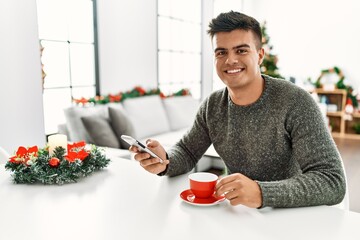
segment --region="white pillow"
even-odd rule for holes
[[[161,98],[157,95],[150,96],[146,96],[135,98],[125,99],[123,103],[124,109],[128,113],[128,117],[132,124],[134,128],[135,132],[135,136],[137,139],[141,139],[162,133],[170,131],[170,127],[164,108]]]
[[[173,96],[175,97],[170,97],[163,100],[164,106],[170,123],[170,127],[172,131],[190,127],[193,123],[196,114],[199,106],[199,100],[194,99],[192,96]]]

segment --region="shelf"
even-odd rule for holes
[[[352,114],[353,119],[349,121],[350,120],[345,120],[345,109],[347,94],[346,90],[342,89],[336,89],[332,91],[324,90],[319,88],[314,90],[311,92],[317,93],[320,97],[326,95],[327,103],[336,105],[338,110],[339,111],[333,112],[327,112],[326,114],[332,127],[332,133],[331,133],[334,138],[360,139],[360,134],[356,134],[353,128],[354,124],[360,123],[360,111]]]
[[[332,137],[338,138],[342,138],[343,136],[343,134],[341,134],[338,132],[331,132]]]
[[[353,118],[360,118],[360,113],[354,113],[352,114]]]
[[[346,120],[345,123],[345,134],[350,135],[353,137],[358,138],[360,139],[360,134],[358,134],[356,133],[354,128],[355,124],[360,124],[360,118],[353,117],[353,119],[349,121],[350,120]],[[352,136],[353,135],[355,136]]]
[[[346,90],[342,89],[336,89],[332,91],[329,91],[321,89],[314,89],[314,93],[315,92],[319,94],[331,94],[333,95],[338,94],[345,95],[347,94]]]
[[[344,134],[343,135],[338,133],[335,133],[331,135],[336,138],[344,138],[349,139],[360,140],[360,134],[352,134],[348,133]]]
[[[327,112],[327,116],[334,117],[342,117],[343,116],[343,112]]]
[[[324,95],[326,98],[325,100],[327,105],[328,104],[336,105],[336,108],[337,112],[343,112],[345,108],[347,92],[346,91],[341,89],[337,89],[333,91],[326,91],[322,89],[314,89],[316,90],[312,91],[318,95],[321,102],[325,101],[323,100],[322,99]]]

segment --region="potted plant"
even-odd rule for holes
[[[355,123],[353,126],[353,128],[356,134],[360,134],[360,123]]]

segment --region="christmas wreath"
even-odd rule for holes
[[[324,75],[331,73],[336,73],[338,75],[339,79],[336,85],[339,88],[338,85],[342,87],[344,87],[345,86],[343,82],[345,78],[342,72],[339,68],[335,66],[335,67],[328,69],[326,69],[322,70],[320,75],[317,79],[315,83],[315,87],[320,88],[322,87],[321,80]],[[342,88],[341,88],[340,89],[344,89]]]
[[[56,147],[51,156],[47,147],[40,149],[36,146],[26,148],[22,146],[19,147],[15,155],[9,159],[5,166],[5,169],[11,171],[14,182],[19,184],[39,182],[45,184],[56,184],[60,185],[67,183],[75,182],[80,178],[85,177],[98,170],[105,168],[109,164],[110,159],[106,158],[102,150],[95,146],[91,146],[91,150],[86,148],[86,144],[84,141],[71,144],[67,144],[67,151],[62,147]]]
[[[350,86],[345,85],[344,81],[345,79],[345,77],[343,73],[339,67],[334,66],[333,68],[322,70],[320,75],[314,84],[316,88],[321,88],[322,86],[321,82],[321,78],[326,74],[332,73],[336,73],[338,75],[339,79],[337,83],[336,84],[336,88],[346,90],[347,94],[347,98],[351,100],[351,102],[354,107],[358,107],[358,103],[355,95],[353,95],[353,88]]]

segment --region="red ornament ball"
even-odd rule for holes
[[[54,157],[52,157],[49,161],[49,165],[52,167],[58,167],[60,163],[60,160],[58,158]]]

